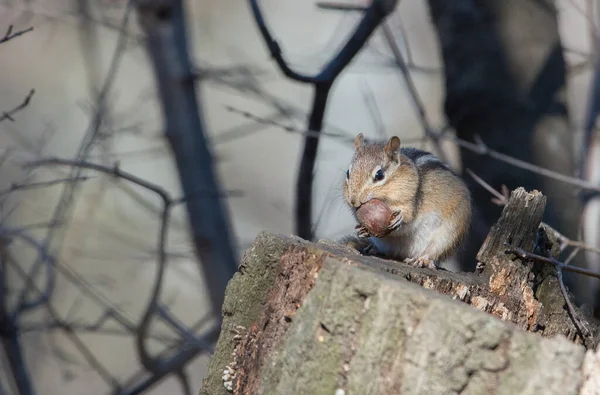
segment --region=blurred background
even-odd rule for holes
[[[212,240],[227,231],[231,240],[209,251],[231,248],[237,262],[260,231],[298,235],[296,208],[297,180],[313,102],[314,86],[288,79],[271,57],[248,1],[189,0],[182,3],[186,29],[177,31],[178,14],[159,14],[155,1],[97,0],[4,0],[0,2],[0,178],[0,278],[2,282],[0,305],[0,394],[132,394],[197,393],[218,332],[219,316],[211,305],[233,271],[226,253],[210,261],[197,232]],[[342,181],[353,152],[352,140],[359,132],[372,139],[398,135],[404,144],[431,150],[445,159],[469,182],[478,210],[469,241],[461,255],[444,266],[451,270],[473,270],[477,249],[501,211],[492,194],[465,172],[468,167],[495,189],[536,188],[548,196],[547,222],[567,237],[599,248],[597,191],[576,182],[598,185],[600,157],[596,140],[598,25],[597,0],[463,0],[452,2],[403,0],[373,33],[353,60],[339,74],[329,93],[314,169],[310,239],[335,239],[353,231],[354,221],[342,198]],[[258,2],[267,26],[293,70],[313,76],[334,57],[353,32],[371,1],[342,0],[331,5],[312,1],[262,0]],[[192,113],[179,105],[177,88],[159,90],[161,73],[169,75],[170,63],[182,84],[196,89],[198,117],[205,127],[191,146],[210,149],[214,171],[183,167],[173,146],[191,141],[164,134],[190,124],[166,122],[168,111]],[[208,192],[198,210],[205,215],[214,202],[215,218],[194,224],[182,187],[182,179],[215,181],[222,192]],[[597,309],[597,281],[571,276],[569,286],[580,302]],[[598,270],[599,262],[594,253],[565,249],[563,259]],[[491,156],[483,147],[540,167],[531,171]],[[568,176],[567,182],[542,175],[541,167]],[[121,177],[124,172],[153,185],[159,192]],[[170,219],[164,223],[164,194],[169,196]],[[187,75],[181,56],[182,47],[192,63]],[[178,1],[163,1],[168,9],[180,10]],[[163,247],[159,239],[161,226],[169,233]],[[211,159],[200,150],[193,161]],[[206,281],[211,272],[221,280]],[[210,226],[223,222],[216,232]]]

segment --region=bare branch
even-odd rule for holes
[[[166,245],[171,209],[176,201],[172,199],[167,191],[160,187],[133,175],[124,172],[116,165],[112,168],[84,161],[78,161],[56,158],[50,158],[26,163],[26,167],[36,167],[46,165],[64,165],[90,169],[122,178],[157,194],[163,200],[163,206],[158,243],[158,255],[157,270],[149,302],[138,328],[136,339],[141,361],[144,367],[148,370],[155,373],[159,372],[163,364],[159,357],[152,357],[146,348],[146,341],[149,337],[150,324],[154,314],[158,313],[164,319],[176,328],[178,332],[182,333],[182,325],[175,325],[176,319],[159,305],[159,301],[167,259],[166,254]],[[195,352],[210,348],[210,345],[188,332],[184,331],[189,341],[196,345]]]
[[[557,276],[561,291],[566,303],[569,315],[575,326],[579,331],[584,341],[585,346],[589,348],[593,347],[594,341],[592,333],[578,316],[576,310],[571,301],[565,286],[564,284],[562,272],[565,271],[569,271],[600,279],[600,273],[593,272],[593,271],[568,265],[555,259],[527,252],[521,248],[512,246],[508,243],[503,243],[507,248],[506,253],[511,253],[523,259],[528,259],[539,262],[553,265],[557,271]]]
[[[112,168],[94,163],[89,162],[82,160],[74,160],[59,158],[54,158],[45,158],[28,162],[24,164],[24,168],[31,168],[43,166],[54,165],[68,166],[78,168],[89,169],[124,179],[157,194],[164,201],[171,201],[171,199],[168,192],[163,188],[127,172],[121,170],[117,162]]]
[[[385,139],[386,137],[385,126],[381,114],[378,107],[373,93],[365,79],[363,79],[363,97],[365,101],[365,104],[370,114],[374,124],[374,129],[381,139]]]
[[[406,62],[403,56],[391,30],[387,23],[388,22],[383,22],[381,27],[386,41],[394,57],[396,64],[400,70],[404,79],[410,97],[416,109],[425,134],[429,134],[433,129],[428,121],[425,109],[410,73]]]
[[[54,258],[49,254],[45,245],[41,244],[30,235],[22,229],[18,229],[0,228],[0,236],[6,243],[10,242],[12,238],[18,238],[36,250],[40,259],[37,260],[28,274],[24,276],[25,284],[24,282],[23,291],[19,296],[17,308],[10,314],[11,320],[15,320],[21,311],[21,305],[25,304],[25,300],[28,290],[35,286],[34,280],[37,273],[43,266],[50,268],[54,263]],[[46,278],[45,290],[39,292],[40,298],[31,304],[33,308],[45,303],[49,300],[54,288],[55,280],[54,270],[49,269]]]
[[[149,321],[155,309],[162,285],[162,280],[166,263],[166,253],[165,249],[167,233],[169,222],[169,214],[173,201],[167,191],[163,188],[131,174],[121,171],[117,163],[111,168],[93,163],[82,161],[78,161],[56,158],[48,158],[30,162],[24,166],[31,167],[36,167],[46,165],[63,165],[81,168],[90,169],[124,179],[157,194],[163,202],[163,211],[161,220],[159,240],[159,254],[157,272],[150,302],[139,327],[139,333],[138,335],[140,350],[144,356],[143,361],[148,361],[151,359],[147,354],[144,342],[148,331]]]
[[[19,31],[13,33],[12,31],[13,29],[13,25],[10,25],[7,30],[7,31],[4,36],[5,37],[0,38],[0,44],[4,43],[15,38],[27,33],[33,31],[34,27],[33,26],[29,28]]]
[[[124,49],[124,43],[126,40],[121,32],[119,40],[112,57],[110,67],[101,90],[98,96],[98,100],[97,111],[89,125],[84,138],[80,145],[78,152],[77,157],[84,158],[91,148],[97,137],[102,121],[106,104],[106,98],[113,84]],[[78,183],[66,183],[54,211],[51,222],[56,223],[62,223],[72,205],[72,203]],[[28,289],[23,287],[18,297],[20,313],[36,307],[46,302],[42,299],[27,303],[26,304],[25,299]],[[129,18],[132,0],[129,0],[122,22],[123,27],[122,31],[125,31]],[[44,242],[45,247],[51,246],[54,239],[57,235],[53,228],[48,233]],[[43,257],[39,256],[34,264],[30,275],[35,276],[43,263]],[[80,177],[80,168],[76,168],[71,172],[70,177],[75,179]],[[51,266],[48,277],[54,277]]]
[[[287,126],[273,120],[257,116],[248,112],[236,108],[232,106],[226,105],[225,109],[230,112],[235,113],[264,125],[275,126],[287,132],[299,134],[305,136],[317,137],[324,136],[340,140],[349,145],[353,145],[354,138],[342,133],[329,132],[323,131],[318,132],[307,130],[302,130],[291,126]]]
[[[91,178],[89,177],[79,177],[77,178],[65,178],[47,181],[34,182],[30,183],[14,183],[8,188],[4,190],[0,191],[0,197],[13,192],[37,188],[42,188],[59,184],[71,182],[76,182],[85,181]]]
[[[295,221],[297,235],[308,240],[313,239],[312,214],[312,197],[314,168],[318,149],[319,136],[322,129],[324,115],[330,90],[336,78],[351,61],[362,48],[375,30],[395,8],[398,0],[373,0],[364,12],[363,17],[346,43],[334,57],[314,76],[304,75],[292,70],[284,59],[281,49],[278,44],[273,38],[266,25],[260,9],[256,0],[249,0],[256,22],[270,53],[283,73],[289,78],[296,81],[314,85],[314,92],[313,103],[307,129],[318,134],[305,137],[303,152],[296,184]]]
[[[199,339],[192,331],[188,330],[184,324],[177,319],[169,312],[167,308],[157,303],[157,310],[159,317],[173,327],[181,337],[187,341],[192,344],[196,344],[200,349],[211,350],[211,352],[213,348],[211,344],[202,339]]]
[[[15,121],[13,117],[13,115],[20,111],[29,105],[32,97],[34,95],[35,91],[33,88],[28,94],[21,104],[20,104],[11,110],[6,112],[3,112],[0,116],[0,122],[7,120],[9,120],[13,122]]]
[[[95,323],[89,324],[84,324],[73,322],[68,322],[64,320],[59,320],[46,323],[32,324],[24,324],[19,327],[19,333],[23,334],[32,332],[45,331],[51,331],[64,328],[66,327],[75,332],[84,333],[97,333],[109,335],[127,336],[131,336],[133,332],[127,329],[115,328],[106,328],[99,326]],[[173,335],[161,334],[148,334],[149,338],[165,343],[172,344],[181,340],[179,338]]]
[[[349,4],[337,2],[317,2],[316,5],[319,8],[329,10],[343,11],[350,12],[360,12],[365,11],[368,7],[363,5],[355,4]],[[434,74],[439,74],[440,71],[439,68],[425,67],[416,65],[413,61],[410,48],[408,41],[404,41],[407,56],[407,60],[406,64],[409,69],[420,72]],[[401,24],[399,27],[402,36],[406,38],[406,34],[404,29]]]
[[[337,2],[317,2],[317,7],[325,9],[344,11],[364,11],[368,8],[362,5],[356,4],[348,4]]]
[[[114,386],[118,386],[118,382],[96,358],[86,345],[81,340],[77,334],[68,327],[61,327],[65,334],[87,361],[90,367],[96,371],[106,382],[111,384]],[[53,320],[58,320],[59,315],[47,298],[43,304]],[[22,270],[18,264],[9,259],[9,262],[13,268],[23,279],[27,279],[30,276]],[[41,293],[43,292],[33,283],[29,286],[38,292]],[[42,247],[38,245],[38,249]]]
[[[572,321],[584,340],[584,345],[589,349],[593,349],[594,342],[592,333],[583,321],[578,317],[577,312],[575,308],[572,303],[571,299],[564,283],[562,270],[557,267],[557,277],[560,288],[564,299],[567,306],[567,310]]]
[[[570,239],[546,223],[542,222],[557,238],[560,242],[560,248],[561,252],[568,246],[575,248],[575,251],[567,258],[566,263],[567,263],[573,259],[578,250],[584,250],[600,254],[600,248],[593,247],[586,244],[582,241],[576,241]],[[503,194],[495,189],[469,169],[465,170],[474,180],[495,197],[492,201],[496,204],[502,206],[508,202],[509,194],[508,190],[503,184]]]
[[[444,132],[440,137],[454,142],[458,145],[471,151],[479,155],[487,156],[510,165],[571,185],[584,190],[600,192],[600,186],[594,184],[587,181],[553,171],[507,155],[491,149],[480,139],[475,143],[469,142]]]
[[[184,369],[182,369],[177,372],[177,376],[180,382],[182,389],[182,393],[185,395],[192,395],[192,391],[189,380],[188,376]]]
[[[27,368],[19,338],[19,334],[16,321],[11,318],[8,310],[6,298],[7,294],[7,275],[6,270],[8,262],[7,246],[11,240],[4,235],[0,235],[0,338],[7,361],[16,386],[20,394],[27,395],[33,395],[35,392],[31,378]],[[0,383],[0,392],[3,392],[3,385]]]
[[[600,279],[600,273],[590,270],[582,268],[569,265],[552,258],[542,256],[527,252],[520,248],[511,246],[507,244],[506,245],[508,248],[506,253],[513,253],[522,258],[526,258],[531,259],[536,261],[553,265],[558,269],[562,270],[576,273]]]
[[[486,182],[469,169],[466,169],[466,172],[478,183],[485,189],[496,197],[492,201],[496,204],[500,206],[505,205],[508,201],[510,195],[506,193],[501,193],[492,187]]]

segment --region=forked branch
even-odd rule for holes
[[[283,56],[281,48],[267,27],[257,0],[249,0],[258,27],[272,56],[283,73],[289,78],[299,82],[312,84],[314,88],[314,97],[307,128],[310,133],[304,136],[304,146],[296,184],[295,218],[296,234],[304,239],[312,240],[313,236],[312,211],[313,177],[318,148],[319,139],[322,128],[329,92],[337,77],[362,48],[375,30],[395,8],[398,0],[373,0],[363,13],[363,17],[346,43],[334,57],[314,76],[306,75],[297,72],[290,68]]]

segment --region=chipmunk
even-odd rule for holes
[[[357,219],[356,213],[360,206],[372,199],[378,199],[387,205],[393,214],[387,235],[380,237],[372,236],[366,228],[360,224],[356,227],[359,239],[354,241],[346,239],[346,243],[358,249],[361,243],[370,249],[369,254],[402,261],[417,267],[437,268],[440,262],[452,256],[465,238],[471,222],[471,197],[469,189],[460,177],[434,155],[426,151],[410,147],[400,147],[400,140],[397,136],[391,137],[387,142],[366,142],[361,132],[354,140],[355,152],[344,181],[344,197]]]

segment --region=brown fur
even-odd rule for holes
[[[440,210],[442,221],[454,224],[455,234],[447,234],[448,240],[447,248],[437,256],[431,256],[431,258],[437,261],[442,261],[450,257],[464,240],[468,231],[471,219],[471,200],[469,191],[467,187],[461,179],[444,170],[433,170],[424,174],[422,178],[422,190],[425,197],[422,202],[420,212],[424,213],[435,210]]]
[[[351,163],[348,180],[344,180],[344,198],[355,214],[357,208],[369,200],[375,198],[385,202],[393,212],[399,212],[403,219],[401,227],[384,238],[371,238],[372,241],[390,251],[388,257],[394,259],[415,259],[426,257],[435,262],[441,261],[450,257],[465,238],[471,219],[471,203],[469,191],[463,181],[431,154],[420,150],[400,149],[400,140],[395,135],[386,142],[366,143],[360,133],[355,140],[355,153]],[[385,172],[384,180],[377,182],[373,179],[374,173],[379,167]],[[419,251],[419,257],[401,250],[404,243]]]
[[[402,155],[397,155],[399,163],[393,161],[388,151],[386,152],[382,143],[366,144],[362,139],[362,134],[359,134],[355,143],[356,151],[352,161],[352,165],[349,182],[344,182],[344,196],[346,201],[354,210],[367,201],[374,198],[381,200],[387,204],[394,211],[402,211],[405,223],[414,217],[417,190],[419,183],[419,175],[415,164],[408,158]],[[369,187],[372,177],[372,170],[381,165],[387,172],[388,181],[382,186]],[[398,147],[395,152],[397,153],[400,141],[398,139]],[[356,145],[358,139],[360,144]]]

